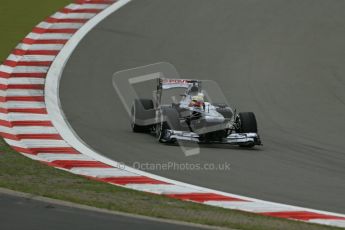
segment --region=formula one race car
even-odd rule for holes
[[[256,119],[254,113],[250,112],[246,112],[238,113],[229,107],[218,85],[213,81],[181,79],[165,79],[159,78],[157,84],[157,88],[154,92],[154,99],[135,99],[131,109],[131,125],[133,132],[145,132],[154,134],[159,141],[163,143],[173,143],[177,141],[191,141],[201,143],[220,143],[236,145],[244,147],[251,147],[262,144],[258,133]]]

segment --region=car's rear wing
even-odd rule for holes
[[[196,88],[196,91],[198,91],[201,85],[201,81],[200,80],[188,79],[172,79],[162,78],[158,78],[157,88],[155,96],[156,108],[160,106],[163,91],[168,89],[179,88],[184,88],[187,90],[185,91],[193,90],[191,89]]]
[[[196,84],[200,84],[200,82],[199,80],[187,79],[171,79],[159,78],[158,81],[158,85],[157,89],[163,89],[180,88],[188,88]]]

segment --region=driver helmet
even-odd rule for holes
[[[198,93],[198,95],[194,96],[192,96],[191,101],[191,106],[201,108],[205,107],[204,106],[204,95],[202,93]]]

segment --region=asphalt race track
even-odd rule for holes
[[[158,0],[138,0],[130,3],[106,19],[85,37],[75,51],[67,64],[61,81],[60,92],[62,107],[70,124],[84,141],[94,149],[106,156],[118,161],[122,161],[131,166],[136,162],[165,163],[230,163],[231,170],[158,170],[149,172],[185,182],[246,196],[324,210],[345,213],[345,59],[345,2],[338,0],[329,1],[317,0],[187,0],[162,1]],[[264,146],[249,150],[233,147],[203,146],[199,155],[186,157],[178,146],[166,146],[158,143],[153,137],[143,134],[132,134],[127,115],[112,85],[112,76],[114,72],[162,61],[171,62],[183,76],[202,79],[212,79],[218,82],[229,101],[240,111],[252,111],[256,113],[260,132]]]
[[[41,201],[33,200],[29,198],[21,197],[0,193],[0,214],[1,230],[7,230],[26,229],[26,230],[49,229],[53,230],[68,229],[75,229],[92,230],[96,229],[100,230],[113,229],[158,229],[175,229],[201,229],[196,227],[173,224],[144,219],[119,215],[107,214],[95,211],[85,210],[77,208],[63,206]]]

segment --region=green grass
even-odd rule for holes
[[[8,56],[11,51],[31,30],[35,26],[45,18],[49,16],[58,10],[66,5],[72,1],[70,0],[1,0],[0,3],[1,34],[0,37],[0,61],[2,61]]]
[[[95,181],[52,168],[22,156],[11,149],[4,141],[0,138],[0,187],[30,193],[37,195],[79,203],[106,209],[169,219],[240,229],[258,230],[263,229],[267,230],[272,229],[298,229],[305,230],[337,229],[330,227],[262,216],[249,213],[207,206],[190,202],[185,202],[160,196],[127,189]],[[0,60],[4,60],[20,40],[39,22],[70,2],[69,0],[2,0],[0,7],[1,30],[0,45]]]

